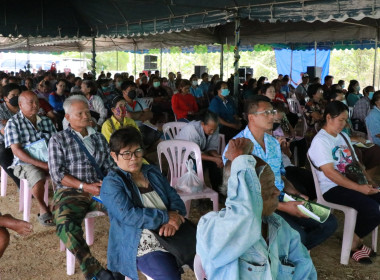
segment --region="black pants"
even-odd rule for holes
[[[5,148],[5,147],[4,143],[0,143],[0,165],[13,180],[16,184],[19,189],[20,185],[20,179],[16,177],[13,173],[13,169],[8,169],[8,167],[12,164],[14,156],[11,149],[9,148]]]
[[[312,172],[308,170],[294,166],[289,166],[285,168],[286,172],[286,173],[285,177],[290,181],[299,192],[308,196],[310,200],[312,200],[316,199],[316,193],[315,186],[312,174]]]
[[[374,230],[380,223],[380,211],[379,207],[380,199],[380,193],[372,195],[365,195],[359,192],[339,186],[337,186],[332,188],[323,194],[324,199],[329,202],[342,205],[351,207],[358,211],[356,223],[355,232],[361,239],[366,236]]]
[[[290,149],[294,156],[294,148],[297,147],[297,157],[299,165],[299,167],[304,167],[306,162],[307,147],[307,143],[305,139],[305,138],[299,140],[293,141],[290,144]]]
[[[230,140],[241,131],[233,128],[225,126],[222,126],[220,129],[219,133],[224,134],[225,136],[225,143],[228,144],[229,140]]]
[[[209,178],[211,183],[212,189],[218,192],[219,194],[219,187],[222,183],[223,178],[222,169],[217,167],[216,163],[209,161],[204,160],[202,161],[204,172],[207,168],[208,170]]]
[[[310,218],[300,218],[292,216],[287,213],[277,210],[276,213],[282,217],[290,226],[300,234],[302,244],[309,250],[320,244],[330,237],[336,230],[338,225],[337,220],[335,216],[331,214],[328,218],[324,223],[320,223]]]

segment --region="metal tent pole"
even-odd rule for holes
[[[137,46],[135,42],[134,47],[134,74],[135,78],[137,78],[136,73],[137,75],[136,64],[136,56]]]
[[[240,23],[241,25],[240,19],[238,16],[235,20],[235,39],[234,58],[235,58],[234,63],[234,95],[236,98],[238,94],[239,82],[239,72],[238,74],[240,55],[239,56],[240,37]]]
[[[30,71],[30,46],[29,35],[27,38],[27,70]]]
[[[379,28],[376,29],[375,47],[374,61],[373,78],[373,87],[375,87],[376,76],[377,72],[376,74],[377,66],[377,56],[378,42],[378,38]]]
[[[119,59],[118,52],[116,49],[116,70],[119,71]]]
[[[317,43],[315,40],[314,44],[315,56],[315,65],[314,65],[316,68],[317,64]]]
[[[96,79],[96,50],[95,37],[93,37],[92,40],[92,66],[91,64],[92,68],[92,72],[91,70],[93,77],[93,79],[97,80]]]
[[[160,49],[160,75],[162,78],[162,46]]]
[[[225,45],[221,44],[220,62],[220,80],[223,80],[224,72],[224,63],[223,65],[224,61],[224,46]]]

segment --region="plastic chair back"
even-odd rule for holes
[[[225,135],[223,134],[219,134],[219,138],[218,149],[217,151],[219,155],[222,155],[224,151],[226,146],[225,139]]]
[[[145,97],[140,99],[145,102],[148,108],[151,109],[152,107],[153,102],[153,98],[151,97]]]
[[[293,98],[288,98],[287,100],[289,107],[290,112],[291,112],[300,116],[303,114],[303,111],[301,106],[298,100],[299,99]]]
[[[202,280],[207,279],[206,276],[206,275],[203,269],[200,257],[198,256],[200,255],[195,255],[194,262],[194,272],[197,280]]]
[[[170,179],[169,181],[171,186],[175,186],[178,180],[183,174],[187,172],[186,165],[186,160],[188,160],[190,155],[195,159],[196,163],[196,169],[198,177],[204,182],[202,163],[201,156],[201,152],[199,146],[195,143],[189,141],[181,140],[168,140],[159,143],[157,147],[158,158],[161,171],[162,171],[162,155],[163,153],[168,162]]]
[[[371,141],[373,144],[373,139],[371,135],[367,125],[366,124],[367,135],[367,139]]]
[[[174,140],[177,135],[184,126],[188,124],[184,122],[168,122],[163,125],[163,132],[165,139],[172,140]]]

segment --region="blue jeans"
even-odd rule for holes
[[[327,220],[323,223],[320,223],[310,218],[299,218],[277,210],[276,213],[282,217],[293,229],[299,232],[303,245],[309,250],[316,246],[320,244],[332,235],[336,231],[338,224],[335,216],[331,214]]]
[[[145,274],[155,280],[181,280],[181,270],[178,266],[175,257],[171,254],[166,252],[158,251],[154,251],[156,252],[149,253],[137,258],[137,269]]]

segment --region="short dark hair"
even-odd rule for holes
[[[111,104],[111,108],[116,108],[117,103],[123,100],[126,100],[120,95],[116,95],[112,100]]]
[[[376,106],[375,102],[376,103],[379,99],[380,101],[380,91],[376,91],[373,96],[371,101],[371,105],[374,106]]]
[[[136,84],[132,81],[128,80],[126,81],[125,81],[121,84],[120,89],[121,87],[121,91],[123,91],[132,86],[136,87]]]
[[[202,79],[207,76],[208,76],[208,73],[204,72],[201,76]]]
[[[348,108],[343,102],[339,101],[331,101],[325,108],[325,109],[323,117],[323,123],[326,123],[326,118],[328,114],[333,118],[335,118],[339,116],[342,112],[347,111],[348,113]]]
[[[203,114],[201,121],[205,124],[207,124],[210,120],[216,123],[218,123],[219,118],[217,114],[209,110],[205,110],[207,111]]]
[[[97,91],[97,87],[95,82],[91,80],[83,80],[82,83],[85,84],[89,89],[90,87],[90,94],[92,95],[96,95]]]
[[[20,86],[15,83],[10,83],[6,85],[2,88],[2,93],[3,97],[8,97],[9,93],[13,90],[18,89],[20,93],[21,91],[21,90]]]
[[[228,87],[228,83],[224,81],[220,81],[216,83],[214,90],[214,95],[217,96],[218,94],[218,92],[221,88],[223,84],[227,85]]]
[[[271,83],[266,83],[268,84],[263,84],[260,88],[261,94],[264,95],[265,95],[266,91],[271,87],[274,87],[275,89],[275,85]]]
[[[324,82],[326,83],[329,79],[333,79],[334,77],[331,75],[327,75],[326,77],[325,75]]]
[[[117,153],[115,154],[119,154],[121,149],[125,148],[126,146],[135,145],[139,145],[143,148],[143,142],[141,134],[138,129],[132,126],[127,126],[127,127],[117,130],[111,135],[110,142],[109,141],[110,149],[111,151]]]
[[[316,94],[318,90],[323,88],[321,84],[317,83],[315,84],[313,84],[309,85],[308,89],[307,90],[307,95],[311,98]]]
[[[260,102],[264,102],[271,103],[271,100],[267,97],[263,95],[255,95],[246,105],[245,111],[247,115],[250,114],[254,113],[256,112]]]

